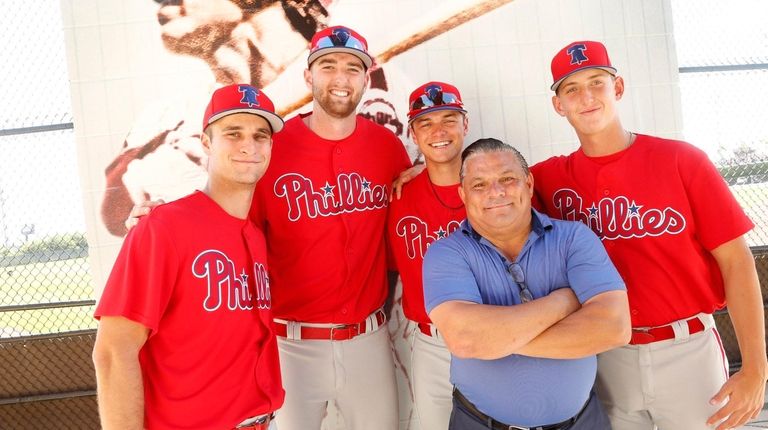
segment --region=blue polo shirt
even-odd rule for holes
[[[452,358],[451,381],[479,410],[499,421],[522,426],[533,426],[557,423],[575,415],[587,400],[596,376],[596,356],[577,359],[545,359],[514,354],[503,358],[491,360]],[[532,230],[516,262],[522,266],[527,286],[535,298],[540,298],[559,288],[571,287],[581,303],[600,293],[615,290],[624,290],[624,284],[596,235],[582,223],[556,220],[532,210]],[[473,230],[466,219],[452,235],[431,245],[426,254],[423,267],[425,303],[428,312],[443,302],[457,300],[494,305],[513,306],[520,303],[519,287],[507,270],[509,263],[496,247]],[[578,333],[587,340],[591,333]]]

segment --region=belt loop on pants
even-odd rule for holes
[[[356,323],[344,324],[320,323],[308,323],[278,319],[274,319],[274,331],[277,336],[284,337],[290,340],[349,340],[359,335],[375,331],[385,324],[387,320],[386,315],[381,307],[361,321]]]
[[[417,323],[419,331],[423,334],[429,337],[436,338],[442,338],[437,328],[434,324],[428,323],[422,323]]]
[[[632,329],[632,336],[629,345],[642,345],[665,340],[673,339],[677,342],[682,342],[688,339],[689,336],[709,329],[715,326],[713,315],[709,314],[701,313],[690,318],[678,320],[665,325],[654,327],[638,327]]]

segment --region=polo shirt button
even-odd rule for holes
[[[603,190],[603,194],[606,196],[608,196],[610,193],[608,189],[604,189],[606,190]]]
[[[336,148],[335,151],[336,154],[340,154],[342,153],[342,149],[340,148]]]
[[[640,312],[636,309],[631,309],[631,313],[632,315],[636,315]]]
[[[342,314],[346,315],[348,312],[346,308],[342,308],[341,311]]]

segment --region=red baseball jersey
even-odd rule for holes
[[[258,183],[251,213],[257,225],[263,226],[267,239],[275,317],[295,321],[323,323],[357,323],[383,305],[387,292],[385,243],[384,236],[389,194],[392,181],[411,164],[402,143],[391,131],[358,115],[355,131],[348,137],[340,140],[326,140],[316,135],[303,123],[304,114],[289,120],[281,133],[275,135],[270,165],[264,177]]]
[[[251,222],[232,217],[206,195],[198,191],[177,201],[157,207],[128,233],[95,312],[95,317],[122,316],[146,326],[150,334],[139,355],[144,381],[145,407],[145,426],[151,429],[173,429],[184,428],[217,429],[232,428],[246,418],[276,410],[282,405],[284,397],[281,380],[276,339],[272,329],[271,303],[264,236]]]
[[[710,313],[724,306],[725,297],[721,273],[710,251],[722,244],[746,233],[754,226],[734,198],[727,185],[703,151],[687,143],[637,134],[635,142],[626,150],[604,157],[587,157],[580,149],[568,156],[553,157],[532,167],[536,192],[534,203],[551,217],[584,222],[600,237],[609,255],[626,283],[633,327],[642,327],[662,325],[703,312]]]
[[[449,186],[439,186],[431,183],[428,173],[425,169],[422,173],[404,186],[401,199],[395,199],[391,202],[387,231],[387,238],[403,285],[402,304],[405,316],[409,319],[421,323],[431,323],[425,309],[422,276],[422,268],[423,258],[429,245],[435,241],[446,237],[458,228],[461,222],[466,216],[466,212],[458,193],[458,184]]]

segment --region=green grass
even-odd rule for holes
[[[52,262],[4,267],[0,267],[0,306],[88,300],[93,298],[88,262],[86,257]],[[21,335],[54,333],[93,328],[97,327],[92,317],[93,306],[82,307],[47,309],[22,311],[0,312],[0,337],[13,337]]]

